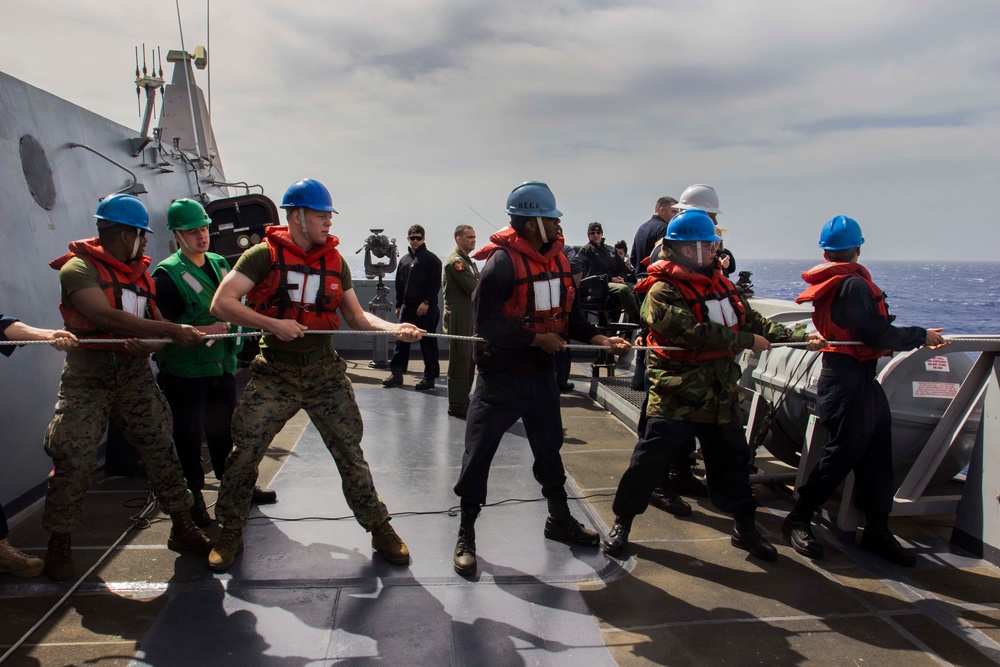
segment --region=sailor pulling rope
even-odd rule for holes
[[[332,335],[396,336],[401,332],[397,330],[392,331],[310,330],[302,333],[309,334]],[[963,335],[959,336],[943,336],[947,341],[977,342],[1000,343],[1000,335],[978,336]],[[207,334],[203,339],[208,342],[218,339],[241,337],[259,337],[266,334],[262,332],[243,332],[239,333]],[[474,336],[462,336],[433,333],[423,333],[426,337],[477,342],[485,342],[484,339]],[[785,347],[817,350],[816,344],[807,342],[771,343],[772,348]],[[574,344],[566,344],[566,349],[587,350],[602,350],[613,349],[608,345]],[[135,339],[102,339],[79,339],[80,345],[95,344],[120,343]],[[51,345],[54,341],[42,340],[40,341],[0,341],[0,345]],[[825,345],[835,346],[850,345],[861,345],[861,341],[826,341]],[[174,343],[170,338],[137,339],[149,344]],[[632,349],[643,350],[650,350],[655,348],[647,346],[632,346]],[[681,350],[686,349],[681,347],[660,347],[656,349]]]

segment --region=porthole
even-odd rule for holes
[[[33,198],[37,204],[46,210],[51,210],[55,204],[56,194],[51,169],[45,152],[40,143],[32,135],[23,135],[20,140],[20,157],[25,180]]]

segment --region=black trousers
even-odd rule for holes
[[[485,504],[487,496],[487,483],[491,465],[504,433],[521,418],[534,459],[533,476],[542,487],[544,497],[566,497],[564,488],[566,477],[560,453],[563,442],[563,435],[558,390],[553,372],[546,372],[531,377],[515,376],[480,370],[479,380],[473,393],[467,417],[465,447],[461,471],[454,490],[464,504],[479,505]]]
[[[213,470],[218,480],[222,479],[226,464],[226,459],[233,448],[231,429],[232,418],[237,402],[234,376],[230,373],[214,377],[187,378],[160,372],[159,382],[173,413],[173,436],[179,460],[189,489],[199,491],[203,488],[205,479],[201,458],[201,446],[203,433],[207,443]]]
[[[670,472],[671,468],[680,469],[686,468],[690,469],[691,465],[690,456],[697,450],[697,444],[694,437],[690,437],[677,445],[667,467],[663,470],[661,479],[655,487],[662,490],[668,489]],[[648,395],[651,385],[649,378],[648,368],[642,368],[643,384],[643,390],[646,394],[646,398],[642,404],[637,422],[637,433],[641,436],[645,431],[647,420],[647,413],[646,408],[648,400]],[[645,351],[639,350],[637,354]]]
[[[830,436],[824,448],[824,454],[798,492],[805,502],[817,508],[827,501],[852,470],[856,474],[856,508],[868,514],[887,516],[891,511],[894,492],[892,452],[891,411],[883,389],[876,380],[865,375],[823,370],[817,386],[817,414]]]
[[[416,315],[417,304],[404,304],[400,308],[399,323],[411,323],[431,333],[436,333],[440,320],[440,311],[436,304],[429,305],[426,313],[422,316]],[[435,380],[440,375],[438,338],[421,338],[419,344],[424,363],[424,371],[423,378]],[[411,344],[396,340],[394,351],[390,364],[391,373],[402,374],[407,371],[409,360]]]
[[[614,513],[618,516],[630,517],[643,513],[648,505],[651,493],[663,477],[664,471],[673,459],[677,447],[696,436],[701,444],[705,464],[709,494],[714,505],[721,511],[736,514],[754,511],[756,507],[749,480],[750,451],[743,426],[738,420],[721,425],[655,418],[648,418],[645,430],[636,444],[628,468],[620,480],[613,506]]]
[[[571,370],[571,356],[569,350],[564,350],[553,355],[553,364],[557,385],[560,389],[566,386],[568,383]]]

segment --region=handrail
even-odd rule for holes
[[[119,194],[132,191],[133,187],[139,182],[135,173],[123,165],[97,150],[88,145],[77,143],[70,143],[68,148],[83,148],[95,154],[129,174],[133,181],[124,188],[113,194]]]

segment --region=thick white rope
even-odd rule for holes
[[[400,330],[380,331],[356,330],[308,330],[305,334],[328,335],[394,336],[402,332]],[[944,336],[944,340],[956,340],[964,342],[1000,342],[1000,335],[982,336],[959,335],[961,336]],[[245,337],[259,337],[267,334],[263,332],[240,332],[242,333],[208,334],[203,337],[205,341],[228,338]],[[482,338],[474,336],[463,336],[434,333],[423,333],[424,337],[469,341],[478,343],[485,342]],[[81,345],[93,344],[122,344],[131,339],[120,338],[116,339],[79,339]],[[39,341],[0,341],[0,346],[23,345],[51,345],[54,341],[43,340]],[[608,345],[574,344],[566,344],[567,349],[594,350],[605,350],[612,348]],[[809,342],[780,342],[771,344],[772,348],[780,347],[801,348],[808,348]],[[676,347],[634,346],[631,349],[642,350],[683,350],[687,348]],[[173,339],[165,338],[137,339],[150,344],[173,343]],[[861,341],[829,341],[830,346],[861,345]]]

